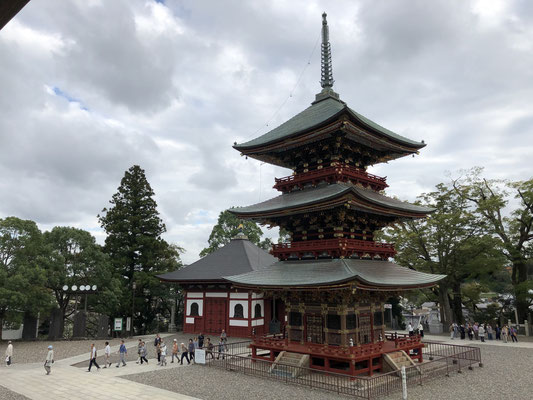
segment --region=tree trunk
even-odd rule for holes
[[[456,323],[461,324],[464,322],[464,318],[462,310],[462,297],[460,284],[461,283],[457,282],[453,284],[453,298],[452,302],[453,318]]]
[[[512,277],[515,294],[515,306],[517,310],[519,321],[522,321],[527,318],[529,302],[526,300],[527,292],[522,284],[527,281],[527,265],[526,260],[521,257],[513,259],[513,272]]]
[[[440,305],[441,321],[443,323],[445,330],[453,321],[453,320],[448,293],[447,286],[440,283],[438,293],[439,301]]]

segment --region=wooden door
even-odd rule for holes
[[[372,317],[370,313],[360,314],[359,319],[359,344],[364,344],[373,343],[373,334]]]
[[[324,344],[324,323],[322,315],[310,314],[312,315],[307,314],[305,320],[305,341],[318,344]]]
[[[227,307],[227,300],[219,298],[205,298],[205,333],[216,334],[220,334],[223,329],[227,329],[226,325]]]

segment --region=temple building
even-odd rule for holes
[[[277,260],[265,251],[254,244],[241,232],[237,235],[226,245],[192,264],[175,271],[157,276],[161,281],[177,284],[183,288],[184,295],[183,331],[187,333],[196,334],[202,333],[219,335],[223,329],[229,336],[244,337],[250,337],[254,333],[261,335],[268,333],[270,321],[276,320],[276,313],[272,314],[273,300],[265,300],[262,292],[251,292],[247,290],[231,289],[231,284],[222,276],[258,271],[273,263]],[[285,313],[282,301],[274,305],[280,318],[284,319]]]
[[[264,268],[259,268],[240,274],[224,275],[234,288],[285,303],[288,320],[283,336],[256,336],[251,344],[254,357],[275,361],[286,352],[308,358],[308,365],[313,368],[354,375],[382,370],[386,354],[405,351],[421,362],[423,346],[418,336],[401,338],[385,334],[383,311],[386,299],[407,290],[432,286],[446,276],[428,274],[401,267],[388,260],[395,255],[394,245],[375,240],[374,233],[396,222],[425,217],[432,209],[400,201],[384,195],[387,179],[367,173],[368,166],[415,154],[426,144],[396,134],[352,110],[333,89],[333,74],[327,20],[323,13],[321,58],[321,90],[309,107],[278,127],[255,139],[234,146],[242,155],[293,170],[292,175],[275,180],[275,188],[282,193],[277,197],[254,205],[230,209],[233,214],[271,227],[278,226],[290,232],[290,242],[273,245],[272,254],[279,260]]]

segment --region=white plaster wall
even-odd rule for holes
[[[230,298],[233,299],[248,299],[249,296],[248,293],[230,293]]]
[[[188,292],[187,294],[187,298],[203,298],[203,292]]]
[[[230,314],[230,318],[234,318],[234,311],[235,305],[240,304],[243,306],[243,316],[244,318],[248,318],[249,313],[248,306],[248,301],[230,300],[229,304],[230,310],[229,308]]]
[[[227,298],[227,293],[225,292],[206,292],[206,297],[220,297]]]
[[[248,321],[244,320],[231,320],[230,318],[229,325],[231,326],[235,326],[248,327]]]
[[[260,326],[264,325],[264,319],[256,319],[258,320],[253,320],[252,322],[252,326]]]
[[[251,315],[253,319],[255,315],[255,305],[258,304],[261,306],[261,316],[264,317],[264,300],[252,300],[251,305]]]
[[[191,313],[191,304],[194,303],[198,303],[198,310],[199,316],[203,316],[203,300],[197,299],[188,299],[187,302],[187,311],[186,315],[188,315],[188,317]]]

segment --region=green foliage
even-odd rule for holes
[[[107,233],[104,249],[110,258],[116,275],[120,278],[121,284],[120,297],[120,308],[117,312],[123,315],[131,315],[133,305],[135,313],[140,314],[134,318],[135,324],[141,331],[146,331],[159,313],[166,312],[170,286],[161,283],[154,275],[177,269],[182,265],[178,254],[183,250],[176,246],[170,245],[160,237],[166,230],[157,210],[157,204],[153,198],[154,193],[146,178],[144,171],[137,164],[126,171],[117,192],[112,196],[110,209],[104,208],[98,217],[102,227]],[[137,283],[136,288],[133,292],[133,282]]]
[[[405,221],[398,224],[384,233],[385,238],[393,242],[398,252],[394,260],[399,264],[416,270],[437,274],[444,274],[448,277],[439,282],[436,295],[441,306],[442,318],[445,323],[462,320],[461,301],[461,284],[467,281],[489,276],[502,268],[503,263],[495,241],[483,220],[470,211],[468,201],[458,195],[454,188],[440,183],[436,191],[419,196],[419,203],[432,207],[436,210],[425,219]]]
[[[42,235],[35,222],[14,217],[8,217],[0,220],[0,334],[3,321],[18,322],[22,313],[28,312],[34,315],[47,309],[50,305],[50,298],[43,285],[44,279],[44,272],[39,263],[39,258],[42,247]]]
[[[209,246],[200,252],[200,257],[203,257],[211,253],[229,243],[231,239],[239,233],[242,225],[242,230],[251,242],[257,245],[265,250],[269,250],[272,246],[272,241],[268,238],[261,240],[263,233],[260,227],[254,222],[240,219],[227,210],[220,213],[217,223],[213,228],[209,237],[208,242]]]
[[[497,238],[499,247],[506,258],[508,263],[512,268],[511,278],[517,302],[516,303],[520,319],[525,318],[530,303],[527,297],[528,261],[531,257],[533,242],[533,179],[525,181],[513,182],[494,180],[487,180],[482,177],[482,168],[473,168],[461,178],[454,181],[454,187],[457,194],[474,208],[475,214],[479,216],[487,226],[490,234]],[[506,209],[509,203],[509,197],[511,192],[518,206],[507,216]]]
[[[118,279],[113,276],[110,260],[89,232],[71,227],[54,227],[51,231],[44,233],[45,251],[44,264],[47,277],[47,287],[52,290],[58,306],[65,317],[75,311],[72,303],[73,295],[63,291],[63,285],[97,285],[99,294],[88,296],[88,309],[105,314],[110,314],[118,305],[117,288],[119,284]]]

